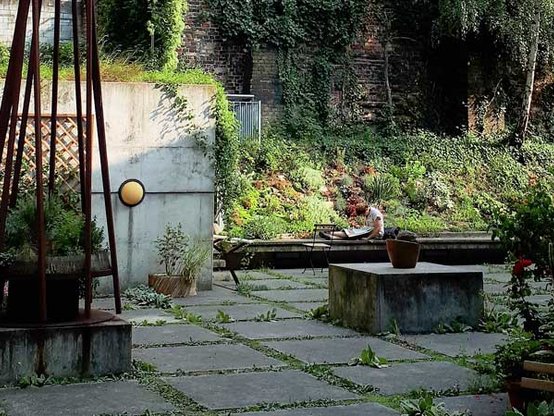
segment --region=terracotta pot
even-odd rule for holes
[[[168,295],[174,298],[180,298],[190,296],[197,296],[196,285],[196,279],[187,279],[180,276],[169,276],[165,274],[150,274],[148,278],[148,285],[154,289],[158,293]]]
[[[389,239],[386,243],[387,252],[390,260],[394,268],[407,269],[415,268],[419,257],[420,249],[420,243]]]

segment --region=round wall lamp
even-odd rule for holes
[[[120,201],[125,205],[129,207],[134,207],[140,204],[143,200],[145,196],[145,189],[143,183],[136,179],[128,179],[122,183],[119,189],[118,194]]]

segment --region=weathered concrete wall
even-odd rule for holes
[[[15,25],[15,21],[19,2],[16,0],[0,0],[0,43],[11,44]],[[40,36],[41,43],[52,43],[54,24],[54,1],[44,1],[42,7],[41,15]],[[71,1],[61,0],[61,30],[60,34],[62,41],[69,41],[72,37]],[[31,12],[27,24],[27,40],[31,35],[31,27],[32,23],[31,16]]]
[[[73,377],[98,376],[123,373],[131,370],[131,325],[118,317],[110,321],[84,326],[64,326],[57,328],[0,328],[0,384],[12,383],[24,377],[43,374],[58,377]]]
[[[103,97],[110,168],[110,175],[116,232],[120,279],[123,287],[147,282],[148,273],[162,272],[154,246],[154,241],[164,230],[167,224],[182,223],[185,232],[211,244],[212,238],[214,184],[214,170],[211,162],[196,145],[190,125],[211,143],[215,140],[215,120],[212,116],[213,101],[215,90],[210,86],[183,86],[180,92],[187,100],[192,119],[186,126],[179,122],[169,100],[165,99],[163,93],[152,84],[140,83],[103,83]],[[145,186],[146,196],[139,206],[129,209],[118,200],[117,191],[122,182],[132,178],[140,180]],[[106,224],[97,143],[95,137],[93,160],[93,213],[97,218],[100,225]],[[72,83],[65,82],[60,85],[59,113],[75,114],[75,101]],[[211,289],[212,261],[210,257],[198,282],[198,289]],[[46,85],[42,95],[43,110],[46,115],[50,110],[50,89]],[[100,292],[111,291],[111,278],[102,278]]]

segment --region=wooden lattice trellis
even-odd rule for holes
[[[56,188],[64,192],[72,192],[79,193],[80,186],[79,175],[79,164],[78,143],[77,116],[73,115],[58,115],[56,125]],[[30,116],[27,121],[27,134],[23,156],[21,183],[20,189],[28,189],[34,185],[36,172],[35,154],[34,121]],[[43,115],[41,120],[43,160],[43,174],[46,178],[48,174],[51,132],[51,119],[49,115]],[[18,117],[17,136],[19,136],[22,118]],[[86,118],[83,117],[84,132],[86,130]],[[2,162],[5,163],[5,153],[4,153]]]

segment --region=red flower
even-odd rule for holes
[[[517,276],[521,276],[523,273],[525,268],[533,264],[531,260],[523,258],[520,258],[515,264],[512,271],[513,275]]]

